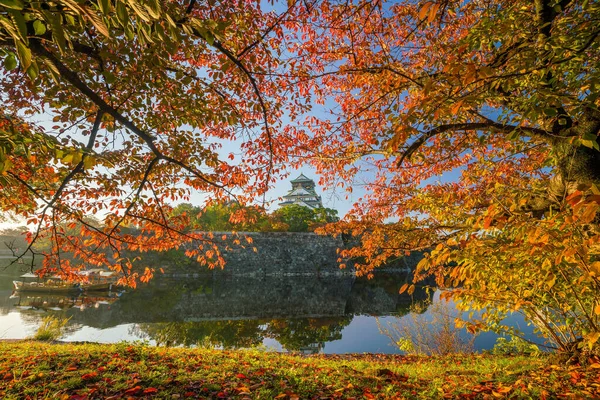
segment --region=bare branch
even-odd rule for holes
[[[550,132],[541,129],[530,127],[524,127],[501,124],[489,120],[485,122],[475,123],[469,123],[447,124],[441,125],[425,133],[409,146],[401,156],[397,164],[399,168],[404,160],[411,157],[427,140],[441,133],[452,131],[467,131],[487,129],[492,130],[499,131],[507,133],[511,133],[517,130],[532,134],[532,135],[547,138],[551,136]]]

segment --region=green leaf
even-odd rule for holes
[[[116,3],[116,8],[117,18],[121,24],[124,28],[127,26],[129,21],[127,7],[126,9],[125,5],[120,1]]]
[[[0,0],[0,6],[3,6],[10,9],[19,10],[23,10],[24,6],[23,2],[19,0]]]
[[[127,26],[125,29],[125,35],[128,40],[133,40],[135,36],[134,32],[133,31],[133,27],[132,29],[131,25],[127,25]]]
[[[3,163],[0,164],[0,172],[5,172],[9,170],[13,165],[13,164],[9,158],[5,159]]]
[[[45,34],[47,29],[46,28],[45,24],[40,20],[35,20],[33,23],[33,27],[36,35],[41,35]]]
[[[36,62],[34,61],[33,61],[30,66],[27,70],[27,74],[30,78],[33,81],[39,74],[39,69]]]
[[[17,60],[15,54],[11,52],[11,53],[8,54],[4,60],[4,66],[7,71],[11,71],[17,67]]]
[[[98,5],[99,3],[100,10],[101,10],[103,14],[108,14],[110,11],[110,4],[109,0],[99,0]]]
[[[62,25],[61,19],[59,15],[52,13],[45,12],[44,14],[50,22],[52,34],[54,41],[58,46],[61,53],[63,53],[66,49],[66,39],[64,31]]]
[[[23,70],[27,70],[30,67],[32,58],[31,55],[31,50],[21,41],[16,41],[17,53]]]
[[[114,83],[116,79],[115,75],[108,71],[103,71],[102,74],[104,78],[106,83],[110,84]]]
[[[516,129],[515,129],[508,135],[507,139],[511,141],[517,140],[519,138],[520,134],[518,130]]]
[[[47,59],[43,59],[44,64],[48,67],[48,71],[51,73],[52,77],[56,84],[60,84],[60,74],[58,70],[54,64],[48,60]]]
[[[8,11],[12,17],[12,19],[16,25],[18,29],[19,34],[23,42],[28,43],[26,22],[23,15],[21,12],[13,10],[8,10]]]
[[[161,10],[159,1],[157,0],[149,0],[147,4],[145,4],[146,9],[148,13],[152,18],[156,19],[160,18],[161,14]]]
[[[146,22],[151,22],[150,16],[145,12],[144,8],[142,8],[142,4],[140,4],[138,0],[127,0],[127,2],[136,15],[141,19]]]
[[[590,148],[595,148],[595,144],[597,147],[597,143],[595,141],[587,140],[583,140],[583,139],[579,142],[584,146]]]

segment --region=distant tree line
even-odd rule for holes
[[[274,232],[312,232],[317,228],[339,220],[336,210],[328,208],[319,208],[313,209],[298,205],[290,205],[282,207],[269,214],[264,208],[256,206],[243,206],[236,203],[224,204],[213,204],[203,208],[187,203],[182,203],[175,207],[172,212],[174,217],[178,216],[188,221],[187,225],[190,230],[217,231]]]

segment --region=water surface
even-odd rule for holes
[[[378,274],[371,280],[346,276],[287,276],[236,277],[218,273],[208,273],[194,277],[157,277],[148,284],[116,296],[115,293],[72,297],[21,293],[14,295],[11,282],[24,272],[15,266],[0,271],[0,339],[18,339],[32,336],[45,316],[52,315],[70,319],[63,340],[110,343],[122,341],[147,341],[152,344],[185,345],[198,345],[222,348],[243,348],[260,346],[272,350],[335,353],[400,353],[393,341],[379,329],[400,324],[416,326],[414,316],[420,321],[434,318],[431,307],[416,315],[411,312],[411,305],[426,302],[440,303],[439,294],[434,290],[417,289],[412,296],[398,293],[399,289],[407,280],[406,274]],[[492,348],[496,338],[495,334],[485,333],[474,339],[475,350],[483,350]],[[520,318],[514,317],[509,322],[522,328],[531,336],[531,328],[525,326]],[[466,332],[461,332],[465,340],[471,339]],[[443,309],[454,310],[451,303]]]

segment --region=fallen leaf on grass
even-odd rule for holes
[[[97,377],[99,375],[95,372],[90,372],[92,373],[87,373],[81,376],[81,379],[85,381],[87,380],[91,380]]]
[[[142,391],[142,390],[141,386],[135,386],[125,391],[124,394],[131,396],[136,395]]]

